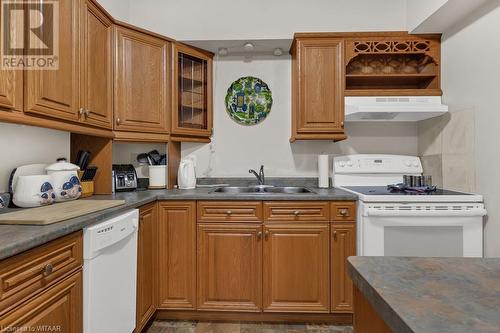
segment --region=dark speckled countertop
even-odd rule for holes
[[[127,210],[139,207],[157,200],[357,200],[356,196],[339,189],[322,189],[310,188],[316,193],[306,194],[237,194],[211,193],[214,188],[198,188],[193,190],[154,190],[118,193],[114,195],[104,195],[94,196],[90,199],[121,199],[126,201],[125,205],[82,216],[50,225],[44,226],[22,225],[0,225],[0,260],[25,251],[81,229],[85,227],[110,218]],[[0,213],[12,212],[12,209],[3,209]]]
[[[349,272],[355,284],[385,322],[396,333],[500,333],[500,259],[472,258],[407,258],[385,257],[349,257]]]

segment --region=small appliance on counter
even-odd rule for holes
[[[137,190],[138,184],[137,180],[137,176],[135,168],[132,164],[113,164],[112,168],[113,174],[113,187],[115,192],[124,192],[133,191]]]
[[[191,156],[182,159],[179,166],[178,173],[178,185],[179,189],[192,189],[196,188],[196,177],[195,168],[196,160],[195,156]]]

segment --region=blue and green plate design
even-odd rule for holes
[[[273,103],[272,94],[267,84],[260,79],[255,77],[247,76],[234,81],[229,88],[225,99],[226,109],[230,117],[239,124],[246,125],[255,125],[263,121],[269,115]]]

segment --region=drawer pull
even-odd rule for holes
[[[260,231],[258,232],[257,233],[257,238],[259,241],[262,237],[263,233]]]
[[[339,212],[340,215],[345,217],[346,216],[350,215],[348,213],[348,209],[340,209]]]
[[[265,239],[268,239],[269,235],[269,231],[267,230],[265,230],[264,235]]]
[[[293,213],[295,216],[299,216],[300,212],[301,211],[295,211]]]
[[[226,215],[230,216],[230,214],[231,216],[233,212],[231,210],[227,210],[229,211],[226,211]]]
[[[118,118],[116,120],[117,125],[120,125],[121,124],[121,120],[122,119]]]
[[[53,273],[53,269],[54,269],[53,265],[49,263],[49,264],[46,265],[44,269],[44,274],[47,276]]]

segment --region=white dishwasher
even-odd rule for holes
[[[137,236],[139,215],[136,209],[111,219],[84,229],[84,264],[83,268],[84,314],[84,333],[131,333],[135,329],[136,319],[136,280],[137,258]]]

